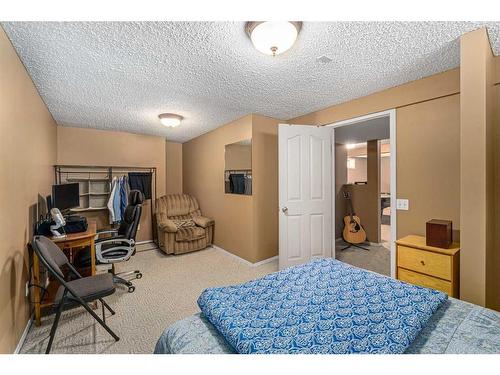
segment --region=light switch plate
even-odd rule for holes
[[[409,210],[409,200],[407,199],[397,199],[396,205],[396,209],[399,210]]]

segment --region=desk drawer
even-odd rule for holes
[[[398,279],[402,281],[417,285],[434,289],[444,292],[453,297],[453,290],[451,282],[443,280],[430,276],[418,273],[404,269],[398,267]]]
[[[448,280],[452,280],[452,273],[451,258],[450,256],[404,246],[398,245],[397,263],[398,267],[402,267],[406,269]]]

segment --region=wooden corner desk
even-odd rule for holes
[[[72,261],[74,254],[74,250],[78,251],[88,246],[90,247],[91,270],[90,268],[91,275],[95,275],[96,271],[95,248],[95,238],[97,231],[97,222],[89,219],[87,231],[83,232],[67,234],[67,236],[63,238],[58,238],[48,237],[61,248],[61,250],[70,252],[69,260]],[[59,285],[53,285],[52,288],[50,284],[47,288],[47,294],[42,301],[41,299],[42,295],[41,288],[37,287],[33,288],[34,295],[35,323],[38,327],[41,323],[41,310],[45,307],[52,306],[55,294]],[[34,251],[33,256],[33,284],[43,286],[40,279],[40,262],[38,257]],[[54,282],[53,284],[58,284]]]

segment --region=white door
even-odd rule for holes
[[[279,268],[281,269],[306,262],[313,258],[322,257],[330,257],[332,253],[332,134],[332,128],[311,126],[280,124],[278,133],[279,149],[279,256]]]

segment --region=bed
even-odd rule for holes
[[[241,285],[205,289],[198,302],[202,312],[186,318],[173,324],[164,331],[158,341],[154,353],[159,354],[308,353],[405,353],[415,354],[476,353],[500,353],[500,313],[448,297],[440,292],[411,285],[330,259],[323,259],[272,274]],[[369,341],[374,337],[385,337],[380,343]],[[359,330],[364,331],[364,335],[358,336]]]

